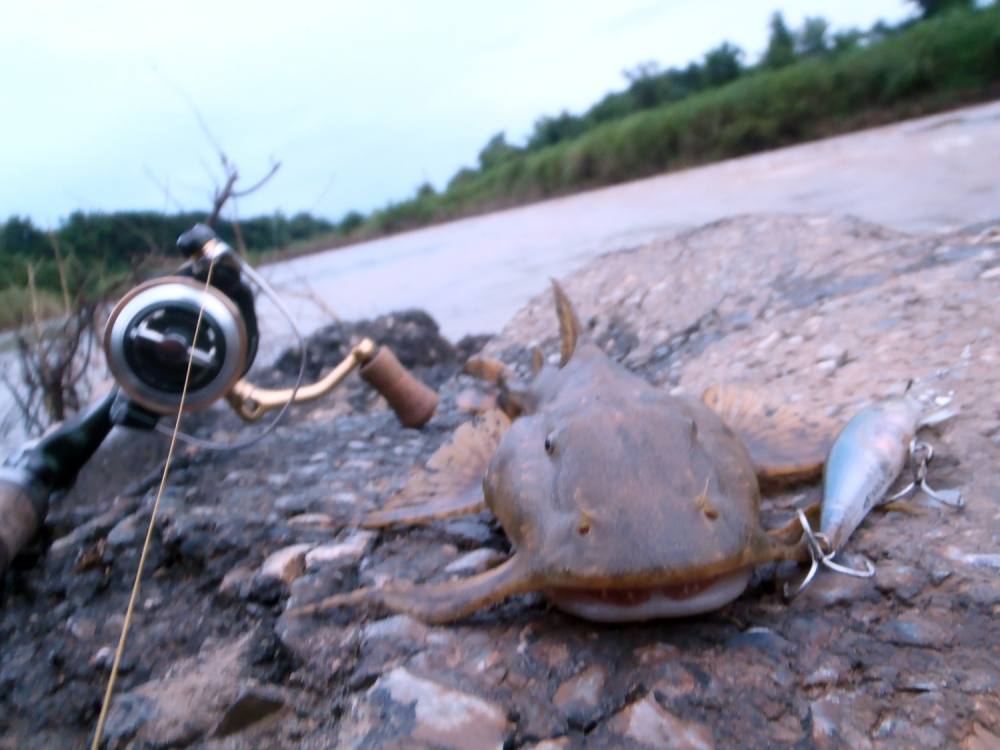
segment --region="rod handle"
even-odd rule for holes
[[[35,536],[47,511],[48,494],[26,471],[3,469],[0,474],[0,577],[5,572],[14,558]]]

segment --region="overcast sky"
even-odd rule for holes
[[[122,0],[6,3],[0,15],[0,81],[4,106],[0,110],[0,220],[14,213],[50,227],[73,210],[206,209],[218,158],[194,115],[193,104],[248,183],[265,172],[274,158],[283,164],[267,187],[240,203],[239,214],[306,210],[332,218],[409,196],[426,179],[440,189],[460,166],[474,163],[478,150],[492,134],[504,129],[512,142],[522,142],[539,114],[584,110],[609,90],[622,88],[622,70],[651,59],[666,66],[685,64],[725,39],[737,43],[754,62],[766,44],[768,16],[779,6],[793,28],[807,15],[823,15],[836,27],[872,25],[879,17],[893,22],[914,14],[905,0],[511,0],[501,4],[453,0],[341,2],[195,2],[149,3]]]

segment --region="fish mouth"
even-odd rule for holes
[[[692,582],[644,587],[622,588],[583,588],[559,587],[546,589],[545,593],[557,608],[581,618],[601,622],[629,622],[694,615],[718,609],[736,598],[745,590],[751,575],[751,567]]]

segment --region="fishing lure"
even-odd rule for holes
[[[923,418],[924,407],[910,392],[901,396],[889,398],[865,408],[852,418],[834,441],[824,469],[824,487],[819,532],[813,531],[805,514],[800,510],[798,515],[811,556],[811,568],[794,592],[785,587],[785,596],[794,597],[809,585],[821,565],[837,572],[857,577],[871,577],[875,571],[873,564],[866,559],[864,569],[855,569],[836,562],[835,557],[870,511],[879,504],[904,497],[919,489],[940,502],[958,508],[965,503],[957,490],[934,490],[926,482],[927,467],[934,454],[931,446],[915,438],[921,428],[939,423],[952,416],[953,412],[939,412]],[[913,480],[902,490],[886,499],[886,494],[900,474],[909,458],[915,467]]]

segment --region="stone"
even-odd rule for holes
[[[97,629],[97,623],[91,618],[78,615],[72,615],[67,622],[67,626],[71,634],[77,639],[83,641],[89,641],[95,637]]]
[[[343,541],[314,547],[305,554],[305,568],[311,571],[325,566],[354,564],[362,558],[375,536],[373,532],[361,530],[354,533]]]
[[[240,692],[231,705],[226,709],[212,734],[218,737],[222,737],[240,732],[254,724],[272,716],[284,708],[285,704],[280,694],[273,690],[265,690],[255,687],[249,687]]]
[[[406,615],[396,615],[364,625],[362,632],[364,640],[370,641],[388,639],[407,642],[409,644],[421,644],[427,639],[428,629],[426,625]]]
[[[757,344],[757,350],[765,350],[770,348],[781,339],[781,333],[778,331],[773,331],[769,334]]]
[[[287,516],[293,516],[307,512],[313,508],[314,504],[311,498],[304,494],[298,493],[281,495],[274,503],[274,509]]]
[[[310,544],[295,544],[275,551],[265,559],[260,568],[259,575],[263,578],[279,579],[288,585],[305,572],[306,566],[305,562],[306,554],[315,546]]]
[[[53,541],[48,549],[48,556],[58,557],[77,550],[84,545],[111,530],[124,518],[134,512],[139,503],[136,498],[117,498],[111,509],[80,525],[67,534]]]
[[[209,734],[218,725],[227,708],[233,705],[244,686],[240,679],[241,668],[252,634],[248,634],[235,641],[219,644],[207,644],[199,655],[178,662],[169,675],[148,682],[131,691],[120,694],[114,699],[108,717],[106,733],[111,745],[125,744],[156,747],[185,746]]]
[[[961,746],[962,750],[995,750],[1000,747],[1000,735],[991,731],[979,723],[975,723],[972,731],[963,741]]]
[[[668,750],[712,750],[715,746],[710,729],[701,723],[684,721],[659,705],[653,697],[649,694],[627,706],[609,721],[610,727],[619,734],[647,748],[662,748]]]
[[[289,483],[289,473],[269,473],[266,478],[266,482],[269,487],[274,490],[279,490],[285,488]]]
[[[833,363],[834,368],[842,367],[847,361],[848,354],[845,348],[834,342],[830,342],[821,347],[817,352],[816,357],[817,361],[828,361]]]
[[[467,544],[481,545],[488,541],[493,534],[487,522],[471,517],[449,519],[441,522],[441,526],[449,537]]]
[[[658,679],[653,686],[653,694],[657,699],[668,703],[671,701],[685,698],[695,694],[699,686],[693,674],[677,661],[668,661],[660,666],[656,671]]]
[[[108,533],[106,538],[109,547],[117,549],[136,546],[141,543],[145,532],[145,525],[142,518],[144,514],[140,511],[127,516],[117,523]]]
[[[503,554],[491,548],[482,548],[465,554],[448,564],[443,570],[447,573],[478,573],[493,567],[507,557]]]
[[[830,574],[821,570],[811,585],[797,600],[807,601],[812,605],[819,604],[827,606],[850,603],[864,599],[870,599],[878,595],[870,579],[862,579],[844,575]]]
[[[837,665],[830,663],[825,663],[815,669],[803,678],[802,684],[807,687],[815,687],[829,685],[834,685],[839,681],[841,672]]]
[[[816,747],[823,749],[849,747],[859,750],[871,747],[871,741],[857,728],[864,717],[853,713],[854,704],[853,697],[838,693],[826,696],[810,703],[810,711],[812,718],[812,739]]]
[[[751,627],[744,631],[736,634],[727,639],[726,646],[730,648],[752,648],[777,654],[793,650],[792,644],[770,629],[762,627]]]
[[[110,646],[102,646],[93,656],[90,661],[90,665],[102,671],[110,670],[113,664],[115,650]]]
[[[945,549],[945,554],[949,559],[967,564],[976,567],[1000,571],[1000,554],[996,553],[974,553],[966,552],[954,546],[951,546]]]
[[[358,503],[359,497],[357,493],[349,491],[339,491],[332,493],[331,500],[335,503],[349,505],[354,505]]]
[[[882,626],[878,631],[881,638],[896,645],[932,648],[938,648],[950,645],[954,639],[954,633],[938,624],[945,619],[941,614],[933,610],[918,609],[909,611]]]
[[[524,750],[565,750],[571,747],[571,741],[569,737],[556,738],[546,739],[539,742],[523,746]]]
[[[115,698],[109,710],[105,726],[104,737],[108,746],[118,747],[134,737],[145,726],[152,723],[159,717],[158,708],[155,701],[144,695],[133,693],[126,693]],[[184,736],[182,740],[188,738]]]
[[[307,527],[312,528],[330,528],[337,525],[333,518],[327,514],[321,513],[302,513],[288,518],[288,523],[293,526]]]
[[[379,678],[369,691],[368,696],[372,700],[379,694],[386,695],[392,702],[413,712],[412,726],[409,727],[407,740],[459,750],[477,750],[489,748],[501,748],[512,731],[512,727],[505,713],[497,704],[438,682],[416,675],[404,667],[397,667]]]
[[[236,598],[239,596],[243,586],[251,580],[255,573],[255,569],[245,565],[242,565],[232,569],[225,575],[219,586],[219,593],[225,597]]]
[[[875,585],[880,591],[893,593],[904,601],[910,602],[915,599],[926,586],[929,581],[929,576],[921,570],[913,566],[900,564],[881,565],[876,568]]]
[[[583,724],[585,720],[597,706],[601,698],[607,675],[606,670],[600,665],[594,665],[585,669],[562,683],[556,691],[553,697],[553,704],[557,710],[576,724]]]

